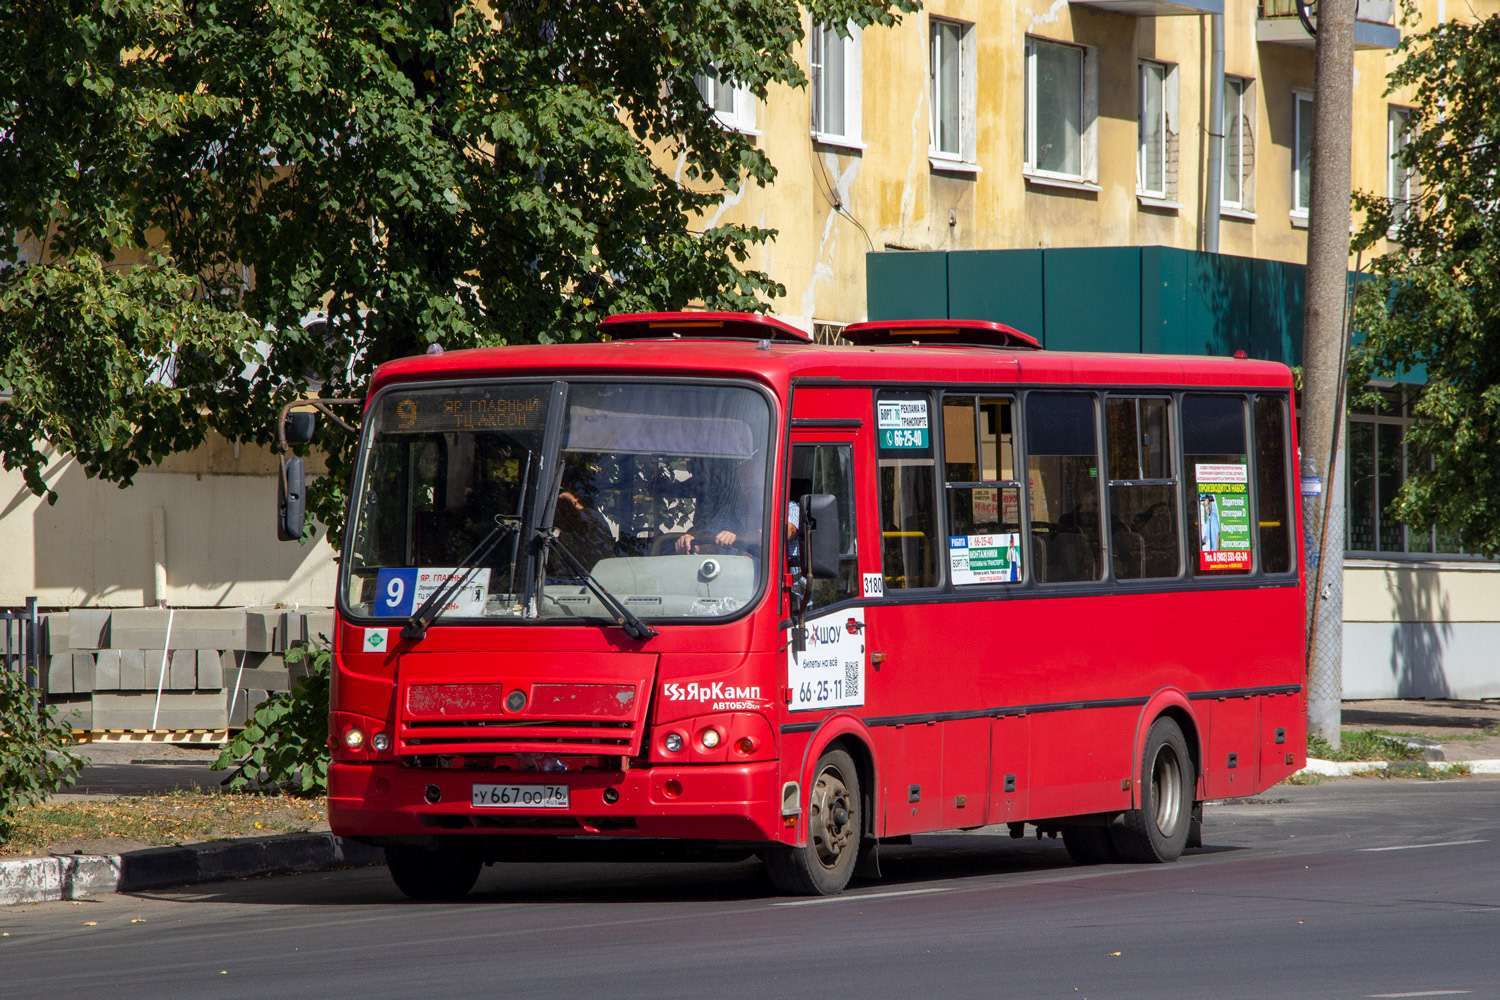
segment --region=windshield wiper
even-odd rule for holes
[[[520,530],[521,523],[518,518],[496,516],[496,525],[458,565],[449,581],[433,592],[411,616],[402,628],[400,633],[403,638],[419,641],[425,638],[427,629],[440,615],[447,602],[471,577],[478,566],[505,537]]]
[[[612,594],[586,569],[582,563],[557,537],[555,532],[550,535],[543,533],[543,548],[555,548],[612,615],[616,624],[632,637],[638,639],[648,639],[657,636],[659,632],[643,622]]]

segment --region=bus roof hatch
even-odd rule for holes
[[[1036,338],[1001,323],[969,319],[906,319],[902,320],[868,321],[849,325],[839,332],[842,338],[858,346],[889,346],[909,344],[928,346],[977,346],[1039,350],[1043,347]]]

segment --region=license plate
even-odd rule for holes
[[[497,808],[567,808],[569,804],[569,786],[561,784],[477,784],[472,785],[472,803],[474,807]]]

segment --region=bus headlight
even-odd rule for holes
[[[706,728],[700,734],[700,741],[706,749],[715,749],[720,743],[721,739],[721,735],[717,729],[711,728]]]
[[[371,747],[378,752],[384,752],[388,750],[390,746],[390,740],[389,735],[383,732],[377,732],[371,739]]]
[[[664,740],[664,747],[669,752],[675,753],[682,750],[684,741],[682,736],[678,733],[673,732],[667,734]]]
[[[344,734],[344,740],[346,747],[352,750],[358,750],[363,747],[365,740],[365,735],[361,729],[357,727],[349,727]]]

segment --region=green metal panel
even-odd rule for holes
[[[949,316],[948,301],[947,252],[927,252],[888,251],[866,254],[867,313],[870,320],[945,318]]]
[[[1105,248],[1060,248],[1043,250],[1043,267],[1045,346],[1052,350],[1139,352],[1141,348],[1141,256],[1140,247],[1113,247]]]
[[[1255,260],[1165,247],[1143,247],[1142,252],[1142,350],[1155,353],[1229,356],[1239,349],[1252,353],[1253,329],[1251,309]]]
[[[954,251],[947,253],[948,317],[985,320],[1007,324],[1044,342],[1043,277],[1043,251],[1031,249],[1020,250]]]
[[[1252,357],[1295,365],[1301,363],[1302,351],[1305,272],[1305,265],[1271,260],[1255,260],[1253,270],[1254,277],[1251,308],[1252,342],[1249,351]]]

